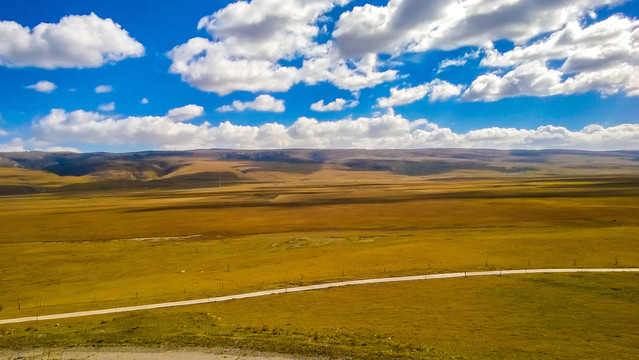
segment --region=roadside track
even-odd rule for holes
[[[212,303],[251,298],[272,295],[326,289],[346,286],[411,281],[483,276],[494,276],[524,274],[557,273],[606,273],[639,272],[639,268],[566,268],[562,269],[530,269],[462,272],[383,278],[355,280],[295,287],[270,290],[217,297],[134,306],[96,310],[16,318],[0,320],[0,325],[36,321],[50,320],[108,314],[173,307]]]

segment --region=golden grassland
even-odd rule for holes
[[[0,329],[0,345],[8,349],[27,345],[46,348],[65,346],[105,346],[170,348],[187,347],[245,348],[262,351],[326,356],[336,358],[387,359],[539,359],[550,358],[573,359],[636,359],[636,345],[639,341],[636,325],[639,318],[639,277],[635,274],[556,274],[437,280],[411,283],[383,284],[333,289],[310,293],[296,293],[215,304],[76,319],[57,320],[46,323],[9,325]]]
[[[0,185],[42,186],[45,192],[0,197],[0,305],[0,319],[196,298],[339,280],[467,270],[562,267],[639,267],[639,248],[636,235],[639,228],[639,173],[637,165],[628,161],[561,155],[531,171],[510,173],[463,169],[439,174],[410,176],[384,171],[354,171],[332,164],[316,165],[194,160],[158,180],[175,182],[158,187],[129,183],[120,171],[117,180],[104,180],[105,173],[80,176],[62,176],[34,170],[0,168]],[[632,344],[638,344],[636,325],[639,321],[639,284],[636,274],[580,274],[450,280],[366,286],[262,298],[205,306],[51,322],[0,326],[0,347],[87,345],[114,345],[230,346],[272,351],[360,358],[505,358],[599,358],[631,358]]]

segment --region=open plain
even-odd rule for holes
[[[348,150],[228,151],[212,150],[173,153],[93,154],[0,153],[0,319],[197,299],[273,289],[361,279],[450,272],[532,268],[626,268],[639,266],[639,152],[447,150],[380,151]],[[145,348],[168,351],[183,348],[224,348],[338,358],[464,358],[567,359],[600,358],[634,359],[639,341],[639,274],[578,273],[451,279],[356,286],[184,307],[0,326],[0,347],[7,350],[102,347]]]

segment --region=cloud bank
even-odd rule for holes
[[[5,143],[0,143],[0,152],[22,152],[27,151],[24,146],[24,142],[19,138],[15,138],[10,141],[11,142]]]
[[[280,148],[339,148],[390,149],[443,147],[454,148],[534,149],[563,148],[593,150],[620,150],[639,149],[639,124],[628,124],[606,127],[594,124],[575,131],[550,125],[529,129],[501,128],[495,127],[458,133],[423,119],[411,121],[389,109],[384,115],[332,121],[321,121],[303,116],[289,126],[277,123],[268,123],[257,126],[239,126],[226,121],[215,126],[207,122],[197,125],[187,121],[202,114],[203,110],[195,104],[168,111],[166,116],[125,117],[121,118],[79,110],[71,112],[55,108],[46,116],[35,121],[32,127],[32,134],[39,144],[52,146],[67,143],[71,139],[78,143],[106,144],[113,145],[132,143],[170,150],[206,148],[257,149]]]

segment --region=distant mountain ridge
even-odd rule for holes
[[[561,173],[567,169],[588,169],[608,172],[623,168],[632,173],[639,168],[639,151],[620,151],[600,152],[569,150],[508,150],[474,149],[346,150],[291,149],[283,150],[233,150],[214,149],[208,150],[174,151],[149,151],[129,153],[52,153],[42,152],[0,153],[0,195],[25,194],[46,191],[62,191],[87,188],[104,189],[164,188],[168,187],[187,188],[220,186],[244,182],[259,182],[270,181],[284,175],[302,177],[328,169],[340,172],[386,172],[397,175],[422,176],[473,174],[548,174]]]

